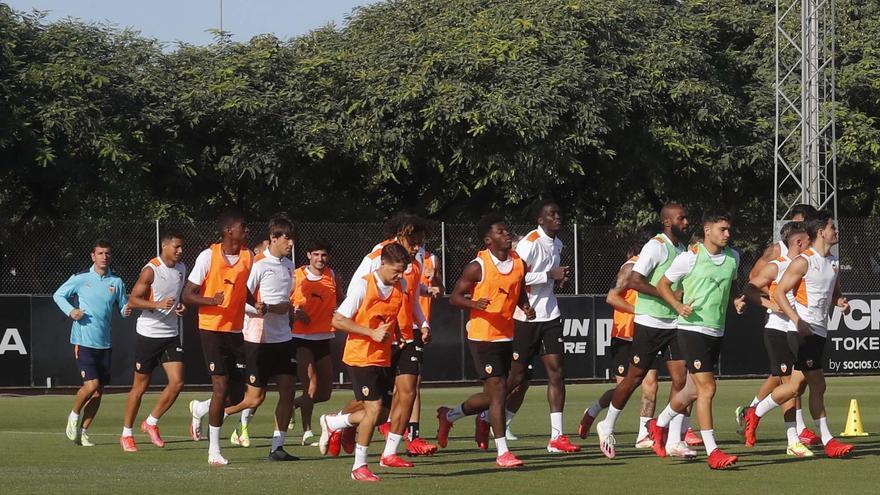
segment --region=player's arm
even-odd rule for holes
[[[778,273],[778,265],[771,263],[767,263],[758,273],[751,277],[746,287],[745,292],[746,299],[749,303],[760,306],[775,312],[779,312],[779,307],[774,300],[764,296],[772,282],[775,280]]]
[[[53,295],[53,300],[62,312],[74,320],[81,320],[85,313],[80,309],[73,306],[70,302],[70,298],[76,295],[80,282],[78,275],[73,275],[57,289]]]
[[[781,255],[779,244],[774,242],[766,248],[759,259],[754,264],[749,274],[749,279],[755,278],[762,269],[769,263]]]
[[[201,285],[188,280],[183,289],[181,295],[184,304],[191,306],[218,306],[223,303],[224,297],[224,293],[219,291],[211,297],[204,297],[200,295]]]
[[[491,301],[485,297],[475,301],[469,297],[473,291],[473,287],[482,279],[482,268],[479,262],[471,261],[464,269],[461,276],[458,280],[453,288],[450,298],[450,302],[452,305],[462,309],[474,309],[483,310],[488,306]]]
[[[696,254],[689,251],[685,251],[677,256],[674,260],[658,283],[657,288],[661,298],[677,312],[681,316],[686,318],[690,316],[693,311],[691,305],[693,301],[683,303],[672,289],[671,285],[686,277],[694,268],[696,261]]]
[[[121,316],[125,318],[129,317],[132,313],[132,309],[128,302],[129,297],[124,283],[121,278],[117,279],[116,296],[116,301],[119,308]]]
[[[550,281],[558,281],[565,278],[568,270],[568,266],[558,266],[544,272],[527,271],[523,282],[527,286],[544,284]],[[523,239],[517,244],[516,251],[527,267],[531,267],[535,265],[534,254],[534,242]]]
[[[622,294],[626,291],[627,280],[632,271],[633,263],[627,263],[619,269],[615,285],[608,292],[606,298],[606,302],[616,310],[630,314],[634,314],[634,306],[625,300]]]
[[[336,303],[337,308],[343,301],[344,299],[344,293],[339,290],[340,285],[339,284],[338,279],[335,272],[333,272],[333,281],[337,300]]]
[[[436,288],[438,296],[444,294],[445,294],[445,288],[443,283],[442,268],[438,266],[436,256],[434,256],[433,272],[430,278],[431,280],[431,287]]]
[[[659,241],[653,239],[643,246],[638,259],[632,267],[630,275],[627,280],[627,288],[635,290],[639,293],[658,298],[662,298],[657,288],[648,282],[646,275],[652,273],[654,269],[662,263],[667,255],[665,248]]]
[[[352,318],[356,313],[366,295],[366,282],[362,279],[358,279],[350,284],[348,294],[338,309],[334,312],[332,320],[332,327],[341,331],[352,334],[365,336],[376,342],[380,343],[391,337],[390,330],[391,325],[395,323],[395,320],[384,322],[375,329],[363,326],[354,321]]]
[[[524,276],[521,285],[519,295],[518,306],[525,314],[527,320],[533,320],[536,315],[535,309],[530,306],[528,299],[527,284]]]
[[[159,301],[153,301],[149,299],[150,288],[154,280],[154,271],[148,267],[144,267],[140,273],[138,278],[134,285],[128,301],[129,307],[133,309],[151,309],[166,310],[174,307],[174,299],[170,297]]]
[[[833,301],[835,301],[835,304],[844,315],[849,314],[851,309],[849,304],[847,298],[843,297],[840,286],[839,277],[835,282],[835,286],[833,294]]]
[[[807,336],[812,334],[812,329],[809,324],[801,319],[796,310],[789,301],[786,294],[794,290],[799,283],[801,282],[807,271],[808,265],[807,261],[801,257],[797,257],[789,266],[786,270],[777,286],[776,290],[773,297],[780,310],[786,315],[795,326],[798,332],[802,335]]]

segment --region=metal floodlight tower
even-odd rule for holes
[[[775,20],[775,119],[774,234],[778,235],[778,225],[786,219],[793,204],[802,203],[832,210],[836,219],[837,211],[835,88],[835,0],[777,0]]]

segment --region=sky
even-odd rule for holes
[[[158,39],[169,44],[179,41],[200,45],[209,44],[214,36],[206,30],[220,28],[221,2],[223,7],[223,30],[233,33],[233,40],[245,42],[257,34],[272,33],[283,39],[303,34],[332,22],[341,28],[347,15],[357,6],[375,3],[380,0],[2,0],[14,9],[20,11],[40,10],[49,12],[48,21],[71,17],[90,22],[107,22],[120,28],[130,27],[141,32],[144,36]]]

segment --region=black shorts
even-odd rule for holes
[[[771,328],[764,328],[764,342],[770,364],[770,372],[772,376],[790,376],[792,371],[795,360],[795,354],[791,349],[787,336],[789,332]]]
[[[244,342],[244,350],[246,367],[247,385],[263,388],[267,386],[270,378],[279,375],[296,375],[296,351],[295,342],[291,341],[276,343],[260,343]]]
[[[665,356],[667,360],[684,360],[682,350],[676,340],[677,329],[660,329],[635,323],[634,334],[631,350],[631,364],[642,370],[656,369],[656,362],[661,356]]]
[[[238,380],[242,380],[246,365],[245,363],[243,334],[239,333],[199,330],[205,361],[210,375],[225,376]]]
[[[824,360],[826,337],[822,337],[814,335],[802,336],[797,332],[787,332],[787,337],[791,351],[795,354],[794,368],[803,372],[824,369]]]
[[[532,359],[538,355],[564,355],[563,325],[561,317],[551,321],[535,322],[514,320],[514,332],[512,360],[525,366],[531,363]]]
[[[501,377],[506,378],[509,373],[513,350],[513,343],[509,341],[501,342],[488,342],[468,340],[468,343],[477,373],[480,379],[484,380],[491,377]]]
[[[392,367],[395,371],[396,375],[420,375],[423,361],[423,353],[421,339],[420,337],[411,342],[405,344],[402,348],[396,345],[392,349]]]
[[[145,374],[151,374],[156,367],[165,363],[172,362],[183,362],[184,352],[178,336],[162,338],[153,338],[144,336],[140,334],[136,334],[135,347],[135,372]]]
[[[723,338],[710,336],[699,332],[686,330],[678,330],[677,338],[685,359],[688,371],[691,373],[710,372],[715,372],[720,355]]]
[[[618,338],[612,337],[610,346],[611,354],[615,369],[615,375],[619,377],[625,377],[630,363],[632,347],[632,341]],[[654,361],[651,369],[658,370],[660,355]]]
[[[83,382],[89,381],[97,379],[100,385],[106,385],[110,382],[111,372],[111,360],[112,354],[111,349],[99,349],[87,347],[79,345],[74,345],[74,353],[80,373]]]
[[[388,367],[372,366],[348,366],[349,374],[351,378],[353,392],[357,401],[374,401],[381,400],[383,408],[390,408],[392,399],[393,387],[393,383],[392,368]]]
[[[328,339],[314,340],[305,339],[294,337],[293,340],[298,351],[302,348],[311,352],[313,356],[313,360],[316,362],[331,355],[331,346],[332,338]]]

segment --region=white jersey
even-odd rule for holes
[[[278,304],[290,300],[294,285],[294,275],[295,267],[292,261],[285,257],[279,258],[271,255],[268,249],[255,258],[247,283],[248,290],[260,301],[268,305]],[[292,339],[290,320],[288,314],[267,313],[261,316],[251,314],[247,315],[243,331],[245,341],[255,343],[273,343],[286,342]]]
[[[528,271],[525,275],[525,281],[529,304],[535,311],[536,317],[530,322],[538,322],[554,320],[560,317],[560,313],[555,292],[556,281],[548,277],[549,270],[560,266],[563,245],[560,239],[548,236],[540,226],[528,234],[517,243],[516,252],[526,265]],[[518,306],[514,313],[514,319],[521,321],[528,321],[525,314]]]
[[[658,236],[653,238],[644,244],[631,271],[638,273],[647,279],[650,279],[655,269],[666,262],[669,254],[665,244],[667,242],[674,247],[676,256],[684,252],[687,248],[682,244],[674,244],[667,235],[662,233]],[[653,328],[664,329],[673,329],[677,328],[677,318],[659,318],[646,314],[636,314],[634,319],[635,323]]]
[[[783,312],[777,312],[767,309],[768,317],[765,327],[785,332],[789,330],[790,324],[789,318]],[[771,261],[769,263],[777,266],[777,274],[769,289],[769,295],[771,299],[773,298],[779,282],[792,260],[783,254],[781,257]]]
[[[802,320],[810,324],[813,334],[822,337],[827,337],[827,325],[829,310],[835,290],[838,273],[839,262],[836,256],[830,254],[823,256],[812,249],[808,249],[798,256],[804,258],[808,264],[807,271],[792,293],[788,294],[789,300],[793,302],[793,306]],[[794,324],[789,322],[789,331],[796,331]]]
[[[788,257],[788,249],[786,243],[781,240],[776,242],[779,244],[780,253],[780,257]]]
[[[172,267],[168,266],[157,257],[146,264],[144,268],[150,268],[153,272],[153,281],[150,287],[150,294],[147,299],[154,303],[171,297],[175,302],[171,309],[146,309],[142,311],[136,322],[136,332],[143,336],[151,338],[167,338],[179,336],[179,318],[176,313],[176,308],[180,301],[180,295],[185,282],[186,266],[182,263],[178,263]]]

